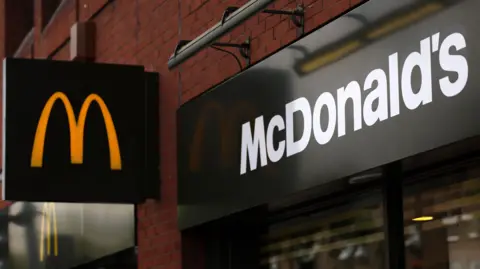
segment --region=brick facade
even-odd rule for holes
[[[162,182],[160,202],[150,201],[138,207],[138,219],[139,268],[154,268],[177,269],[181,268],[181,238],[177,228],[176,217],[176,180],[175,113],[178,106],[239,71],[237,63],[230,55],[210,49],[204,50],[174,71],[167,71],[167,61],[179,39],[192,39],[219,21],[226,6],[242,6],[247,0],[63,0],[50,21],[43,23],[42,12],[42,2],[51,0],[34,0],[33,34],[27,35],[28,29],[21,32],[26,36],[21,45],[12,31],[18,23],[10,16],[2,16],[10,11],[29,12],[17,5],[26,1],[6,0],[0,4],[1,17],[0,24],[0,56],[13,55],[12,46],[21,47],[16,51],[19,57],[47,58],[50,54],[54,59],[69,60],[69,33],[71,25],[76,21],[93,20],[96,24],[96,61],[101,62],[144,65],[147,70],[160,72],[161,158],[161,178]],[[226,36],[221,40],[242,42],[248,37],[252,37],[252,52],[253,62],[258,61],[296,38],[296,30],[288,16],[258,14]],[[302,3],[306,8],[306,30],[309,31],[363,0],[278,0],[269,8],[282,9],[293,8]]]

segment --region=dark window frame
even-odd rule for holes
[[[250,213],[242,212],[193,228],[182,231],[182,236],[187,233],[193,233],[202,237],[204,241],[216,242],[210,246],[206,245],[202,251],[205,256],[204,260],[216,261],[212,263],[206,262],[204,266],[197,264],[196,268],[209,269],[238,269],[233,267],[228,257],[232,256],[230,244],[234,243],[236,237],[228,235],[239,230],[244,234],[247,229],[253,231],[260,237],[262,228],[264,232],[270,225],[317,212],[334,209],[339,202],[380,191],[382,196],[384,212],[383,216],[385,237],[386,263],[386,269],[406,269],[406,261],[404,239],[404,226],[405,222],[403,214],[404,189],[408,186],[423,180],[427,181],[438,175],[444,175],[456,170],[462,169],[475,163],[480,163],[480,151],[473,149],[469,152],[456,152],[445,158],[435,159],[438,152],[448,150],[450,146],[455,147],[462,143],[471,143],[472,141],[463,140],[445,147],[438,148],[406,159],[379,167],[383,172],[383,177],[366,183],[354,184],[349,184],[347,179],[341,179],[320,186],[321,191],[312,199],[307,199],[278,208],[274,212],[268,209],[268,205],[250,209]],[[432,158],[432,161],[414,169],[405,169],[402,165],[405,160],[420,157]],[[241,220],[246,223],[256,218],[253,216],[257,216],[256,222],[252,222],[248,225],[240,224],[234,224]],[[250,254],[261,245],[258,241],[258,246],[252,245]],[[261,267],[253,265],[248,269],[256,269]],[[184,266],[184,269],[194,269],[189,266]],[[250,242],[255,242],[252,236]],[[257,212],[250,216],[251,212]],[[189,259],[185,255],[183,259]]]

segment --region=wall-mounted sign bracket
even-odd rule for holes
[[[244,42],[239,44],[235,43],[216,42],[211,44],[210,47],[226,53],[228,53],[234,57],[239,65],[241,69],[243,69],[239,60],[237,56],[229,51],[221,49],[218,48],[221,47],[225,47],[236,48],[238,49],[240,54],[245,61],[245,65],[249,67],[251,60],[250,54],[251,49],[250,42],[250,38],[249,38]],[[174,56],[176,56],[179,50],[184,46],[188,44],[192,40],[180,40],[177,45],[174,52]]]
[[[297,28],[297,37],[302,37],[305,31],[304,28],[305,10],[303,6],[304,5],[299,5],[293,10],[278,10],[266,9],[261,12],[263,13],[277,15],[288,15],[290,16],[292,21]],[[227,18],[233,13],[239,9],[239,7],[229,6],[231,7],[227,7],[223,14],[221,24],[223,25]]]
[[[215,42],[231,31],[236,27],[264,9],[276,0],[250,0],[231,14],[222,23],[221,21],[217,23],[209,29],[191,41],[186,43],[181,49],[176,50],[176,54],[171,56],[168,61],[168,68],[171,70],[196,54],[201,50],[207,47],[211,46],[211,44]]]

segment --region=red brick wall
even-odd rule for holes
[[[180,234],[177,229],[176,164],[175,112],[179,105],[239,71],[239,67],[231,56],[211,49],[206,49],[172,72],[167,70],[167,61],[179,39],[192,39],[218,22],[226,6],[241,6],[247,0],[117,0],[105,7],[94,19],[97,27],[96,53],[97,61],[104,62],[144,65],[147,70],[160,72],[161,76],[160,80],[161,150],[161,201],[150,201],[138,207],[138,218],[139,268],[154,268],[177,269],[181,268],[181,251]],[[287,16],[258,14],[225,37],[223,41],[244,41],[249,35],[252,39],[252,51],[253,61],[257,61],[295,38],[295,29]],[[35,57],[43,58],[52,53],[68,37],[70,25],[77,19],[76,14],[82,20],[90,19],[108,0],[67,0],[45,31],[36,27],[34,36],[35,44]],[[306,30],[309,31],[362,0],[279,0],[269,8],[279,9],[292,8],[303,2],[306,7]],[[69,59],[68,44],[59,50],[53,59]],[[36,13],[35,26],[41,25],[40,10],[41,0],[35,0]]]
[[[70,28],[76,21],[76,0],[65,0],[65,2],[60,5],[57,11],[45,27],[44,29],[41,29],[41,24],[36,24],[36,32],[37,36],[36,41],[36,46],[35,57],[40,58],[45,58],[48,56],[60,46],[70,34]],[[64,60],[68,60],[69,56],[68,45],[67,50]],[[40,15],[41,13],[37,7],[36,14]],[[37,23],[41,23],[43,21],[38,19]]]
[[[31,2],[23,2],[25,6],[19,4],[19,1],[11,0],[0,1],[0,58],[2,61],[4,57],[11,56],[15,53],[16,49],[22,42],[23,36],[29,32],[32,26],[32,19],[21,20],[21,18],[29,14],[31,15],[32,7]],[[3,71],[3,63],[0,66],[0,80],[2,79]],[[0,209],[6,206],[8,204],[0,200]],[[3,154],[0,154],[0,167],[1,169],[2,158]],[[0,110],[0,118],[3,118],[1,108]],[[2,184],[0,181],[0,197],[1,195],[1,188]],[[0,123],[0,134],[2,131],[2,126]],[[0,105],[2,101],[1,94],[0,96]],[[0,149],[2,143],[0,138]]]
[[[31,1],[27,2],[20,2],[16,0],[4,0],[5,10],[8,10],[4,17],[6,21],[5,28],[5,37],[9,39],[7,41],[5,44],[5,51],[6,55],[13,55],[18,47],[22,41],[24,36],[30,31],[33,25],[32,17],[33,5]]]
[[[249,35],[252,39],[251,44],[253,62],[257,61],[290,42],[296,38],[296,30],[288,16],[284,16],[264,14],[259,14],[237,28],[229,35],[225,37],[222,41],[230,41],[243,42]],[[181,102],[185,102],[224,79],[238,72],[239,68],[230,55],[213,50],[204,50],[197,56],[193,58],[182,66],[182,79]],[[213,25],[217,22],[226,6],[231,5],[241,5],[248,1],[214,1],[210,0],[205,2],[195,1],[183,4],[181,9],[182,25],[182,30],[180,35],[182,39],[192,39]],[[268,8],[277,9],[293,9],[298,4],[303,4],[306,8],[306,15],[305,28],[307,32],[324,23],[331,18],[341,13],[353,5],[358,4],[361,0],[286,0],[278,0]]]

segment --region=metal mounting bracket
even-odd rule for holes
[[[303,5],[299,5],[293,10],[278,10],[266,9],[262,11],[262,13],[278,15],[288,15],[290,16],[292,21],[297,28],[297,37],[300,37],[304,35],[305,29],[304,30],[305,22],[305,10]],[[238,7],[231,6],[226,8],[224,12],[222,17],[221,24],[223,25],[228,17],[229,16],[238,9],[240,8]]]
[[[248,38],[245,42],[238,44],[235,43],[217,42],[211,44],[210,47],[217,49],[219,48],[217,47],[224,47],[237,48],[239,51],[240,55],[244,58],[246,66],[249,66],[251,62],[251,51],[250,38]],[[190,40],[180,40],[177,44],[174,51],[174,55],[176,56],[179,50],[184,46],[190,42],[192,41]],[[232,54],[231,55],[236,58],[237,62],[239,62],[239,61],[236,55],[228,51],[223,50],[219,50],[225,52]]]

